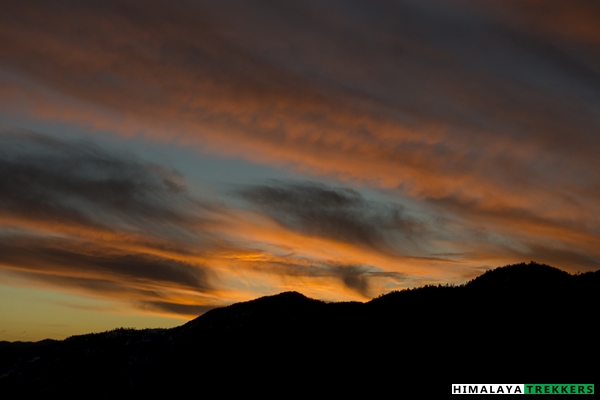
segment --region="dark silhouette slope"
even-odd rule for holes
[[[126,329],[71,337],[63,341],[46,341],[33,344],[0,342],[0,389],[24,395],[59,394],[63,397],[114,398],[155,394],[163,390],[173,394],[195,390],[204,393],[223,393],[237,389],[252,392],[274,391],[280,387],[322,390],[327,387],[338,394],[363,389],[369,392],[392,385],[414,385],[425,377],[431,385],[464,381],[479,383],[486,381],[595,382],[597,370],[588,366],[598,362],[596,318],[600,285],[600,272],[572,275],[548,266],[531,263],[497,268],[461,286],[430,286],[390,293],[366,303],[328,303],[308,298],[296,292],[287,292],[213,310],[177,328],[140,330]]]
[[[536,291],[550,289],[561,289],[572,284],[576,279],[566,272],[550,266],[533,263],[526,264],[522,263],[508,266],[485,272],[485,273],[469,282],[466,286],[472,289],[491,290],[530,291]]]

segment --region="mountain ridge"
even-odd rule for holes
[[[452,357],[443,356],[449,351],[460,351],[462,358],[478,360],[478,364],[464,366],[461,372],[474,381],[486,380],[490,373],[515,380],[581,380],[592,376],[583,363],[589,358],[598,360],[599,350],[592,339],[597,331],[590,323],[590,316],[597,312],[600,289],[600,272],[573,275],[543,264],[530,263],[502,267],[489,271],[462,285],[431,285],[386,294],[365,303],[351,302],[328,303],[307,297],[297,292],[285,292],[211,310],[179,327],[167,329],[122,329],[70,337],[64,340],[0,345],[0,387],[32,394],[58,393],[75,395],[85,385],[98,386],[99,381],[104,382],[103,396],[112,391],[130,394],[148,393],[168,387],[186,388],[201,374],[205,385],[212,387],[225,370],[232,378],[250,382],[265,375],[292,384],[296,378],[306,376],[305,364],[311,365],[313,380],[305,384],[311,386],[334,370],[353,376],[357,365],[370,366],[360,370],[364,385],[386,378],[393,379],[394,372],[384,367],[386,360],[405,360],[398,367],[409,381],[424,373],[460,379]],[[527,363],[514,364],[508,376],[491,355],[488,360],[480,358],[485,352],[501,354],[530,354]],[[581,323],[563,324],[564,319]],[[560,367],[569,364],[569,370]]]

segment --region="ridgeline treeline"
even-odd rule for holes
[[[64,398],[117,398],[155,394],[164,391],[171,394],[230,392],[261,393],[276,392],[280,388],[288,394],[295,391],[327,390],[338,395],[361,389],[381,393],[393,386],[398,392],[415,391],[418,385],[445,385],[449,394],[450,383],[466,382],[471,383],[539,382],[546,383],[593,383],[598,376],[598,308],[600,297],[600,272],[572,275],[549,266],[530,263],[507,266],[490,271],[461,286],[428,286],[386,294],[366,303],[351,302],[327,303],[290,292],[212,310],[182,326],[170,329],[116,329],[112,331],[71,337],[61,341],[48,340],[35,343],[0,343],[0,393],[39,395],[57,394]]]

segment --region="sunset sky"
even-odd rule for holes
[[[290,290],[326,301],[365,301],[393,290],[438,283],[464,283],[486,270],[511,263],[537,261],[574,273],[600,269],[600,3],[596,0],[377,0],[59,1],[0,1],[0,340],[38,340],[124,327],[169,327],[178,325],[212,308]]]

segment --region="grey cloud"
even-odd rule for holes
[[[132,156],[110,154],[92,143],[63,141],[34,133],[0,133],[0,214],[24,220],[53,222],[69,225],[107,229],[119,229],[144,228],[153,233],[164,231],[178,232],[200,221],[199,217],[184,210],[200,206],[186,194],[182,177],[178,172],[156,165],[135,160]]]
[[[398,283],[408,280],[409,278],[406,274],[390,271],[383,271],[372,267],[356,266],[352,265],[346,266],[340,266],[338,265],[329,267],[334,276],[336,276],[340,279],[346,287],[358,293],[367,298],[373,297],[377,293],[373,293],[372,286],[372,279],[383,279]]]
[[[98,244],[86,243],[71,239],[52,239],[41,237],[4,237],[0,241],[0,263],[10,267],[32,272],[69,275],[76,277],[89,277],[98,280],[98,288],[102,287],[104,280],[123,280],[134,283],[178,286],[199,291],[211,291],[210,272],[204,267],[148,254],[125,252]]]
[[[383,251],[391,251],[395,248],[402,248],[402,242],[415,243],[425,231],[424,225],[405,214],[402,207],[398,205],[367,200],[358,192],[352,189],[330,187],[314,183],[283,183],[268,185],[247,187],[237,193],[258,210],[289,229],[311,236],[317,236],[358,245],[366,246]]]
[[[54,273],[47,271],[42,272],[18,270],[11,273],[15,275],[30,280],[52,285],[57,287],[81,290],[115,300],[123,300],[140,309],[161,313],[178,314],[185,317],[198,316],[211,309],[223,304],[209,305],[202,305],[184,304],[166,300],[164,293],[159,290],[153,290],[149,288],[131,286],[129,282],[121,282],[117,280],[104,279],[99,277],[91,278],[68,276]],[[98,308],[70,303],[65,303],[66,307],[98,310]]]
[[[47,284],[63,289],[67,288],[69,289],[80,290],[112,299],[124,299],[128,300],[138,297],[156,299],[160,299],[164,297],[159,291],[147,288],[134,287],[128,282],[122,280],[112,280],[107,277],[83,277],[63,275],[58,271],[52,271],[48,269],[37,271],[33,267],[29,270],[17,269],[8,271],[9,273],[21,278],[31,281]]]
[[[336,267],[332,269],[332,272],[341,279],[344,285],[348,288],[366,297],[370,296],[370,285],[369,278],[374,276],[366,271],[366,269],[355,266],[346,266],[344,267]]]

